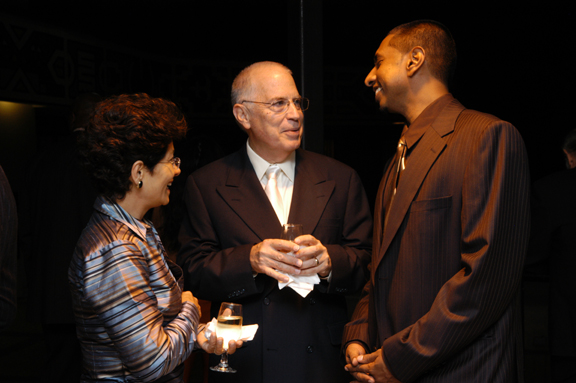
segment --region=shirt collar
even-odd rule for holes
[[[446,105],[453,100],[453,96],[449,93],[440,97],[427,106],[413,122],[409,127],[405,126],[402,135],[404,136],[408,150],[417,142],[442,111]]]
[[[120,222],[130,227],[133,232],[138,235],[144,240],[146,240],[146,233],[148,228],[152,227],[152,223],[147,220],[140,221],[132,216],[119,205],[110,201],[106,197],[98,196],[94,204],[94,208],[98,211],[110,217],[110,218]]]
[[[266,173],[266,171],[271,164],[258,155],[249,145],[249,139],[246,143],[247,150],[247,154],[259,180],[262,180]],[[294,182],[295,168],[295,151],[290,154],[286,160],[281,163],[275,164],[278,165],[291,182]]]

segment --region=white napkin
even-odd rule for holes
[[[286,283],[279,281],[279,289],[282,289],[287,286],[294,290],[303,297],[305,297],[314,289],[314,285],[320,283],[320,279],[317,274],[310,276],[297,276],[283,273],[279,271],[278,272],[289,277],[289,281]]]
[[[245,341],[252,341],[258,328],[258,324],[250,325],[242,326],[242,331],[240,340]],[[205,335],[208,339],[212,333],[212,332],[216,331],[217,322],[217,318],[213,318],[209,323],[208,321],[205,331]]]
[[[310,276],[299,276],[288,274],[278,271],[280,273],[288,277],[290,281],[286,282],[279,282],[279,288],[280,290],[287,286],[291,288],[304,298],[314,289],[314,285],[320,283],[320,279],[317,274]],[[290,252],[286,254],[294,256],[294,252]],[[300,246],[301,249],[306,246]]]

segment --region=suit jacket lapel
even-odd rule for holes
[[[417,192],[433,164],[446,146],[447,140],[445,136],[452,133],[457,119],[459,115],[464,108],[456,99],[449,103],[430,126],[410,153],[409,160],[398,185],[397,194],[394,201],[390,207],[390,215],[388,219],[388,226],[384,230],[380,250],[377,254],[378,257],[377,264],[379,264],[398,230]]]
[[[279,238],[281,231],[281,226],[276,214],[257,177],[250,161],[247,155],[245,146],[232,158],[227,177],[225,186],[218,187],[217,191],[224,200],[245,223],[248,228],[253,231],[260,240],[271,238]]]
[[[288,222],[293,223],[298,223],[303,225],[303,230],[304,234],[311,234],[315,229],[335,187],[335,182],[332,180],[327,180],[326,174],[320,169],[311,165],[312,160],[308,159],[308,154],[302,150],[296,151],[296,167],[293,194]]]

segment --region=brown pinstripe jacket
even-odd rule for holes
[[[393,166],[389,165],[381,182],[376,206],[371,279],[366,286],[363,297],[345,331],[343,344],[355,340],[363,342],[371,351],[382,348],[387,366],[401,382],[522,382],[522,354],[519,300],[519,289],[529,230],[529,176],[525,147],[519,133],[512,125],[493,116],[466,109],[453,97],[433,121],[419,140],[411,149],[406,168],[401,177],[386,228],[382,228],[385,202],[381,200]]]

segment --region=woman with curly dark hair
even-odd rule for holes
[[[98,104],[80,143],[81,158],[100,194],[95,203],[93,215],[78,242],[69,270],[69,276],[78,336],[82,347],[83,363],[82,382],[182,382],[183,363],[196,345],[208,352],[223,353],[222,338],[207,339],[202,325],[198,326],[200,311],[197,299],[188,291],[182,291],[183,281],[181,269],[168,259],[155,228],[144,216],[149,209],[169,203],[170,187],[175,177],[180,174],[180,159],[175,157],[173,141],[185,137],[187,125],[182,113],[172,102],[142,94],[114,96]],[[235,351],[242,342],[230,342],[228,353]]]

